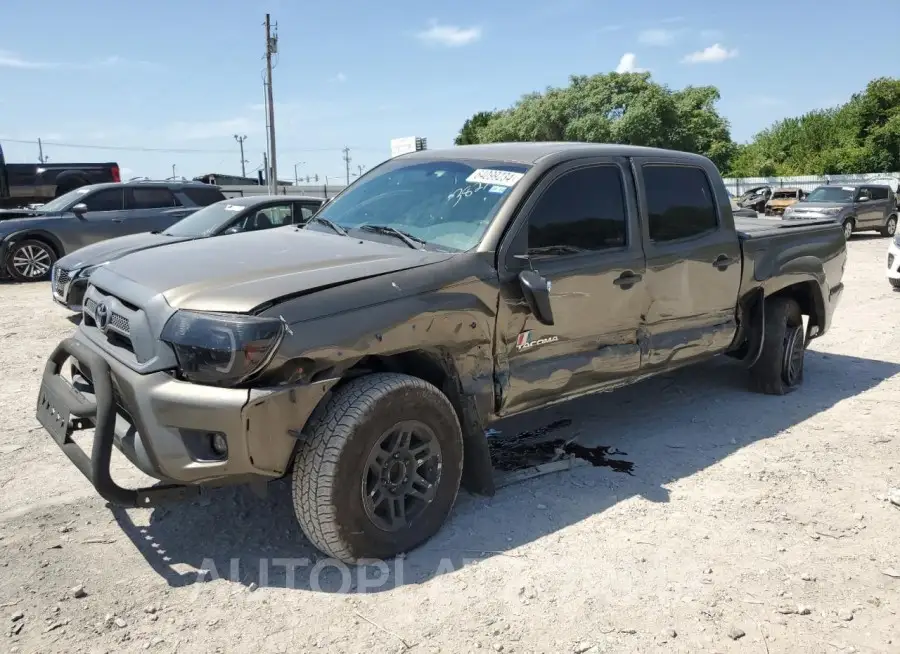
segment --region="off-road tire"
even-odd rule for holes
[[[784,395],[795,390],[803,383],[803,359],[805,355],[806,340],[800,308],[796,301],[790,298],[776,297],[766,301],[764,330],[762,351],[758,360],[750,369],[750,389],[755,392],[773,395]],[[799,348],[799,373],[790,376],[786,371],[786,359],[792,348]],[[799,326],[799,342],[796,330]]]
[[[16,243],[11,247],[7,255],[6,266],[8,273],[13,280],[19,282],[30,282],[43,281],[50,278],[53,264],[57,261],[57,256],[53,248],[43,241],[32,239],[27,239]],[[46,265],[46,270],[41,274],[28,275],[28,268],[23,268],[21,262],[26,253],[28,257],[41,264],[41,266]]]
[[[885,226],[879,230],[880,234],[885,237],[893,237],[896,233],[898,218],[894,215],[889,217]]]
[[[855,219],[849,218],[842,222],[842,228],[846,240],[849,240],[852,235],[853,231],[855,227]]]
[[[439,530],[450,512],[459,491],[463,458],[463,439],[457,415],[447,397],[434,386],[420,379],[403,374],[379,373],[358,378],[339,388],[312,416],[296,453],[292,478],[293,502],[296,516],[303,532],[315,547],[331,557],[350,564],[367,559],[387,559],[408,551],[428,540]],[[364,506],[362,486],[370,453],[382,435],[394,425],[405,420],[421,421],[433,430],[441,450],[440,474],[433,498],[416,520],[399,531],[389,532],[378,527],[368,516]]]

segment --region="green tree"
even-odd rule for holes
[[[890,172],[900,170],[900,79],[880,78],[870,82],[864,91],[853,96],[846,104],[830,109],[813,111],[798,117],[781,120],[757,134],[748,145],[740,147],[731,161],[731,174],[738,176],[781,176],[819,174],[850,174],[872,172]]]
[[[729,124],[714,108],[720,97],[716,87],[689,87],[676,91],[652,81],[650,73],[609,73],[589,76],[571,76],[568,86],[527,94],[507,110],[479,113],[468,120],[456,140],[457,144],[520,141],[572,141],[618,143],[667,148],[704,154],[722,168],[726,168],[736,149],[730,137]]]

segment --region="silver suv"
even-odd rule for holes
[[[15,281],[24,282],[44,280],[50,277],[52,266],[57,259],[78,249],[107,239],[137,233],[163,230],[202,207],[226,199],[218,187],[198,182],[141,180],[122,183],[108,183],[83,186],[67,193],[27,213],[17,210],[12,218],[4,219],[0,210],[0,277],[5,273]]]
[[[875,230],[887,237],[892,237],[896,232],[898,218],[897,199],[891,187],[886,184],[851,184],[849,185],[819,186],[807,196],[785,210],[783,218],[787,220],[828,218],[842,225],[845,236],[848,240],[854,232]]]

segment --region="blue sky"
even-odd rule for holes
[[[350,146],[351,168],[370,167],[388,157],[391,137],[426,136],[431,148],[450,145],[464,120],[476,111],[508,106],[525,93],[565,83],[569,75],[633,69],[649,69],[656,80],[677,88],[687,85],[717,85],[723,95],[719,108],[731,122],[733,138],[743,141],[778,118],[842,102],[876,76],[900,76],[900,39],[890,36],[897,17],[889,3],[859,0],[851,6],[836,0],[762,0],[756,3],[709,1],[508,0],[439,2],[336,0],[331,2],[206,0],[145,2],[45,0],[4,0],[0,32],[0,135],[8,161],[37,161],[37,145],[12,142],[42,138],[50,161],[118,161],[128,174],[162,177],[173,174],[192,176],[208,172],[240,173],[240,155],[233,134],[244,134],[248,172],[260,165],[265,148],[262,74],[266,10],[278,21],[279,53],[274,79],[279,178],[292,178],[295,163],[301,175],[343,176],[342,146]]]

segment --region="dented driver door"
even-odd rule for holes
[[[645,265],[630,168],[624,158],[589,158],[566,163],[548,174],[522,208],[498,253],[500,276],[500,302],[495,343],[497,407],[499,415],[505,416],[619,384],[639,373],[641,358],[638,336],[642,313],[649,302],[643,281]],[[517,274],[530,267],[551,282],[550,299],[555,324],[549,326],[538,321],[525,300]]]

